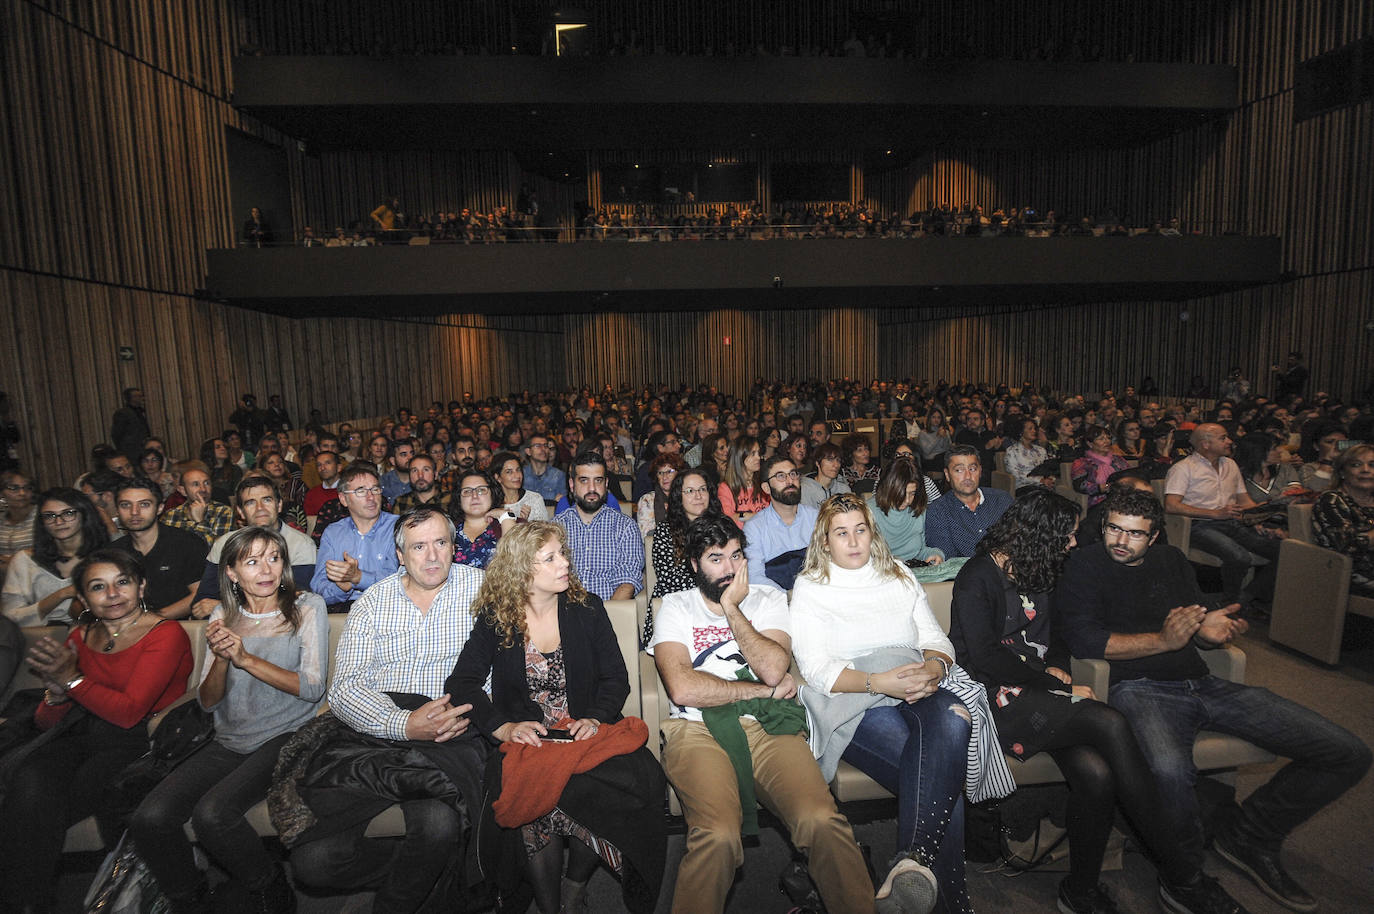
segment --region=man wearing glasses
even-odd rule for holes
[[[359,461],[345,468],[339,477],[339,501],[348,510],[348,516],[329,525],[321,537],[310,589],[323,597],[331,613],[346,613],[354,601],[375,582],[396,572],[398,564],[393,537],[396,515],[383,512],[382,491],[376,469],[365,461]]]
[[[802,565],[818,516],[817,508],[801,504],[800,474],[794,463],[786,457],[778,455],[763,463],[763,489],[771,498],[770,504],[747,521],[744,528],[747,538],[745,553],[748,560],[750,581],[755,584],[789,590]]]
[[[1190,885],[1160,888],[1161,900],[1168,911],[1198,911],[1185,896],[1198,895],[1210,878],[1201,874],[1205,846],[1192,744],[1202,727],[1236,735],[1291,761],[1237,807],[1223,810],[1212,824],[1214,848],[1223,859],[1255,881],[1261,890],[1291,910],[1312,911],[1318,902],[1282,868],[1279,851],[1286,836],[1359,781],[1370,765],[1370,750],[1355,736],[1315,712],[1263,689],[1243,685],[1212,675],[1199,650],[1224,646],[1249,627],[1235,615],[1239,604],[1220,606],[1202,593],[1184,553],[1156,542],[1165,511],[1152,493],[1114,490],[1103,503],[1102,544],[1074,550],[1059,581],[1054,600],[1063,635],[1075,657],[1110,661],[1109,703],[1128,718],[1160,791],[1159,814],[1169,818],[1169,830],[1196,864],[1197,876]]]
[[[567,490],[567,478],[563,471],[552,464],[552,455],[550,441],[547,435],[541,432],[536,432],[529,436],[526,451],[528,459],[524,469],[524,489],[536,492],[549,504],[554,503]]]

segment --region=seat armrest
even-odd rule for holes
[[[641,717],[644,721],[648,730],[648,748],[657,760],[661,757],[661,742],[660,729],[664,716],[663,709],[665,704],[664,689],[659,677],[653,657],[640,651],[638,674],[640,678]]]
[[[1086,685],[1090,686],[1099,699],[1105,701],[1108,691],[1110,680],[1110,666],[1108,661],[1101,659],[1085,659],[1073,658],[1071,665],[1071,673],[1075,684]]]
[[[1232,645],[1225,645],[1218,648],[1209,650],[1200,650],[1199,653],[1207,664],[1212,675],[1240,684],[1244,684],[1246,672],[1246,655],[1238,648]]]

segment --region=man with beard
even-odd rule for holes
[[[790,615],[785,594],[774,587],[750,586],[751,573],[744,554],[749,542],[729,518],[705,516],[688,526],[686,545],[698,587],[667,595],[656,616],[653,637],[648,647],[671,702],[670,718],[662,724],[662,765],[683,806],[687,827],[686,849],[677,874],[673,912],[721,912],[737,870],[744,861],[741,829],[756,833],[755,797],[783,821],[798,849],[809,853],[809,870],[829,911],[873,912],[874,890],[849,823],[838,811],[805,738],[805,713],[793,700],[798,686],[788,671],[791,660]],[[734,736],[735,754],[752,764],[752,778],[741,776],[715,733]],[[770,720],[766,731],[759,718]]]
[[[642,586],[645,563],[642,540],[636,520],[606,504],[607,476],[604,460],[598,452],[590,450],[575,456],[569,471],[569,489],[574,503],[573,508],[556,515],[554,519],[566,529],[576,571],[587,590],[604,600],[633,598]]]
[[[1202,593],[1184,553],[1156,542],[1165,514],[1154,495],[1132,490],[1112,492],[1104,502],[1101,544],[1073,551],[1054,594],[1058,625],[1075,658],[1104,658],[1110,662],[1109,702],[1128,718],[1160,791],[1159,811],[1196,868],[1197,876],[1188,885],[1159,887],[1165,909],[1178,912],[1237,910],[1220,903],[1206,905],[1207,896],[1218,899],[1216,881],[1202,874],[1204,834],[1197,794],[1193,742],[1202,727],[1238,736],[1291,761],[1244,801],[1213,821],[1214,848],[1222,858],[1255,881],[1261,890],[1291,910],[1314,911],[1318,903],[1281,867],[1280,848],[1288,834],[1358,782],[1370,765],[1370,751],[1358,738],[1318,714],[1262,688],[1244,686],[1212,675],[1198,650],[1223,646],[1248,629],[1233,603],[1220,607]]]
[[[409,489],[397,498],[392,513],[403,514],[422,505],[433,505],[447,511],[452,498],[450,494],[441,491],[436,481],[436,466],[433,458],[426,454],[417,453],[409,459],[408,470]]]
[[[472,705],[453,705],[442,688],[473,628],[472,604],[483,580],[481,570],[453,563],[454,525],[442,510],[424,505],[396,520],[387,534],[392,569],[355,602],[338,646],[328,695],[331,711],[341,724],[317,756],[323,765],[333,759],[334,786],[325,786],[308,770],[302,778],[318,810],[317,821],[291,849],[292,874],[301,883],[331,891],[375,890],[374,911],[462,910],[464,834],[479,811],[486,746],[466,717]],[[393,804],[381,793],[379,779],[361,775],[350,781],[346,757],[356,751],[359,769],[374,765],[410,777],[400,806],[406,825],[402,841],[366,836],[372,816]]]
[[[316,545],[309,536],[283,522],[280,518],[282,499],[275,483],[257,470],[239,481],[234,495],[236,516],[243,525],[261,527],[280,534],[286,542],[289,553],[286,557],[298,590],[303,592],[309,590],[317,554]],[[220,581],[219,576],[221,553],[231,533],[224,533],[211,544],[204,570],[191,610],[191,616],[200,619],[208,618],[220,601]]]
[[[463,434],[454,439],[451,455],[453,467],[442,474],[439,484],[440,489],[451,496],[456,495],[463,476],[475,469],[477,446],[476,441],[471,435]]]
[[[380,478],[384,497],[393,500],[410,491],[409,466],[416,450],[416,442],[408,437],[396,441],[393,447],[392,458],[392,467]]]
[[[114,500],[121,524],[128,534],[111,542],[110,546],[139,556],[144,563],[146,585],[144,600],[147,609],[170,619],[182,619],[189,615],[193,596],[199,583],[209,546],[198,534],[162,525],[157,520],[162,497],[160,486],[147,478],[135,477],[120,484],[114,491]]]
[[[790,590],[796,575],[800,571],[818,516],[818,509],[801,503],[800,475],[794,463],[785,456],[776,455],[762,464],[763,489],[771,496],[770,504],[747,521],[744,528],[748,541],[746,549],[751,579],[758,585]]]

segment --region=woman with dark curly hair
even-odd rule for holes
[[[504,900],[518,896],[521,882],[529,883],[540,914],[585,909],[585,883],[603,863],[620,877],[628,909],[638,912],[654,910],[666,854],[662,770],[644,745],[642,721],[622,721],[621,709],[629,693],[628,676],[612,624],[600,599],[587,591],[575,573],[562,525],[541,520],[517,526],[501,539],[474,604],[475,625],[444,688],[456,703],[472,703],[471,720],[487,739],[506,746],[487,763],[487,786],[492,802],[483,810],[479,854],[485,872]],[[641,737],[633,750],[602,749],[609,756],[585,773],[571,774],[553,807],[522,821],[513,821],[502,785],[518,792],[521,777],[533,777],[529,769],[562,770],[567,753],[581,752],[561,743],[592,741],[588,752],[598,751],[596,741],[614,740],[618,748],[637,722]],[[569,857],[564,874],[564,845]],[[490,697],[483,688],[490,678]]]
[[[879,476],[879,468],[876,462],[872,460],[871,446],[867,436],[855,433],[846,436],[842,441],[843,466],[842,473],[844,479],[852,491],[865,493],[871,491]]]
[[[1159,803],[1153,779],[1126,718],[1096,697],[1090,686],[1073,684],[1068,647],[1054,633],[1052,593],[1068,552],[1074,545],[1079,510],[1069,499],[1047,491],[1035,491],[1017,499],[987,532],[954,583],[950,637],[962,666],[986,688],[1003,749],[1022,761],[1047,750],[1065,775],[1070,789],[1067,820],[1071,872],[1059,885],[1059,910],[1073,914],[1117,910],[1099,881],[1102,860],[1119,802],[1159,863],[1161,881],[1173,887],[1191,883],[1196,873],[1153,811]]]

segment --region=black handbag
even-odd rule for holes
[[[199,702],[193,699],[171,708],[149,738],[149,752],[128,765],[116,778],[112,786],[112,794],[119,798],[117,808],[132,811],[151,790],[179,765],[213,740],[215,733],[213,714],[201,708]]]

